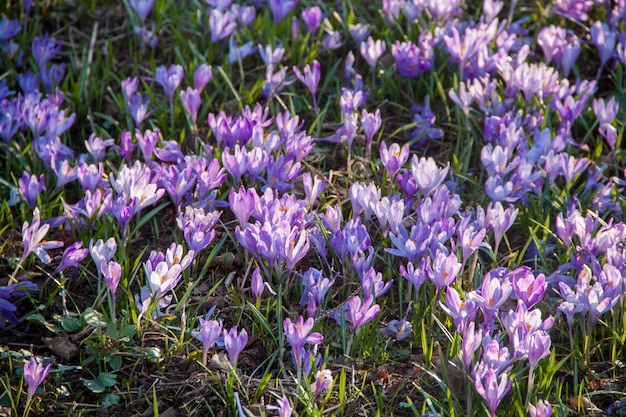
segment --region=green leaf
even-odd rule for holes
[[[84,380],[83,383],[88,389],[94,393],[101,393],[105,391],[105,387],[99,379],[90,379],[88,380]]]
[[[108,357],[108,364],[112,370],[118,370],[121,368],[122,364],[122,359],[121,355],[116,354]]]
[[[73,332],[78,330],[82,328],[84,325],[83,321],[79,318],[73,317],[66,317],[61,321],[61,325],[65,330],[69,332]]]
[[[39,323],[46,327],[48,330],[54,333],[58,333],[62,331],[63,329],[62,327],[48,322],[45,319],[41,314],[37,313],[34,313],[27,316],[26,320]]]
[[[102,328],[107,327],[108,323],[102,315],[102,314],[93,309],[90,307],[85,310],[83,314],[83,318],[87,324],[98,328]]]
[[[117,375],[108,373],[100,373],[98,377],[104,387],[110,387],[115,385],[116,381]]]
[[[118,404],[120,400],[120,396],[114,394],[106,393],[102,398],[102,406],[107,407],[111,406],[116,405]]]

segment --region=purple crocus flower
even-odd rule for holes
[[[364,325],[372,321],[380,313],[380,306],[376,304],[372,305],[373,301],[373,297],[371,295],[362,301],[359,296],[355,296],[348,301],[347,310],[347,319],[352,328],[351,330],[352,334],[356,334],[357,330],[361,328]]]
[[[203,364],[207,364],[208,351],[215,343],[219,338],[223,330],[223,323],[216,320],[208,320],[208,316],[211,314],[211,310],[205,319],[198,317],[198,321],[200,325],[200,331],[192,331],[192,336],[199,340],[203,345]]]
[[[248,340],[248,332],[243,328],[239,334],[236,326],[230,329],[227,333],[225,328],[223,331],[224,335],[224,345],[229,355],[230,363],[233,367],[235,366],[239,355],[245,347]]]
[[[277,25],[288,15],[296,8],[298,1],[296,0],[269,0],[269,4],[274,20],[275,24]]]
[[[308,88],[312,95],[313,99],[313,103],[315,111],[317,112],[317,107],[316,94],[318,86],[320,79],[320,63],[315,59],[311,65],[306,65],[304,69],[304,74],[302,74],[298,68],[294,66],[293,70],[299,80]]]
[[[20,263],[24,261],[30,253],[34,253],[44,264],[49,264],[52,260],[50,256],[46,251],[48,249],[55,249],[63,246],[63,242],[59,241],[46,241],[44,238],[50,228],[49,224],[41,225],[40,214],[39,208],[37,206],[33,212],[33,219],[30,225],[26,220],[23,224],[22,228],[23,254],[21,258]]]
[[[137,141],[146,162],[150,160],[159,139],[160,135],[160,130],[156,129],[154,132],[148,129],[143,134],[136,128],[135,134]]]
[[[456,254],[452,253],[448,255],[438,251],[433,260],[432,265],[427,267],[427,271],[430,279],[436,286],[439,294],[445,286],[446,287],[452,284],[456,279],[461,267],[461,263],[459,263]]]
[[[106,152],[106,148],[112,146],[115,140],[111,139],[103,140],[102,137],[92,133],[89,138],[85,142],[85,146],[87,150],[92,157],[95,162],[99,162],[103,160]]]
[[[361,44],[369,35],[371,31],[369,27],[363,23],[359,23],[354,25],[350,24],[349,29],[350,34],[353,39],[357,44]]]
[[[285,394],[284,394],[282,398],[279,400],[277,400],[277,404],[278,414],[279,417],[291,417],[292,415],[293,410],[288,398]]]
[[[305,194],[309,207],[313,207],[317,201],[320,195],[323,191],[327,182],[324,178],[320,179],[320,178],[316,176],[312,179],[310,172],[303,173],[303,185]]]
[[[52,363],[44,367],[41,363],[40,363],[32,356],[29,361],[24,366],[24,379],[26,383],[28,388],[27,395],[27,404],[30,402],[37,389],[42,383],[48,374],[51,368]]]
[[[551,404],[547,401],[543,400],[539,400],[536,406],[532,404],[529,404],[529,413],[530,417],[552,417],[552,408]],[[609,416],[611,414],[609,410]]]
[[[448,286],[446,289],[446,296],[445,305],[440,302],[440,305],[445,312],[452,318],[456,328],[459,333],[464,334],[477,315],[478,309],[475,294],[470,297],[469,294],[463,299],[461,299],[459,293],[452,287]]]
[[[580,44],[577,37],[573,36],[564,47],[561,53],[554,57],[555,63],[560,67],[563,72],[563,76],[567,77],[576,62],[581,50]]]
[[[366,138],[366,155],[369,155],[371,151],[371,144],[374,136],[379,130],[381,126],[382,122],[379,108],[374,113],[370,113],[363,109],[361,113],[361,125],[365,134]]]
[[[261,297],[263,293],[265,287],[265,283],[262,278],[260,268],[258,267],[252,272],[251,283],[251,292],[256,304]]]
[[[318,398],[322,394],[327,391],[331,388],[333,379],[331,371],[327,369],[317,371],[314,383],[310,385],[310,391],[314,392],[314,398]]]
[[[181,91],[180,94],[182,103],[185,110],[189,116],[192,122],[194,129],[196,129],[196,124],[198,112],[201,104],[200,94],[199,94],[198,90],[188,87],[186,91]]]
[[[301,15],[304,22],[308,29],[310,33],[314,34],[318,29],[321,23],[323,15],[321,10],[319,6],[313,6],[303,10]]]
[[[361,43],[360,48],[360,52],[367,62],[370,67],[375,68],[376,64],[380,58],[384,53],[386,49],[386,46],[383,40],[376,40],[375,42],[371,36],[366,41]]]
[[[426,280],[427,279],[426,270],[426,259],[422,258],[418,267],[416,269],[412,262],[408,262],[405,268],[402,264],[399,269],[401,276],[412,284],[415,290],[415,297],[418,297],[419,290]]]
[[[233,213],[237,219],[241,227],[244,227],[254,210],[259,197],[256,193],[255,189],[251,188],[246,190],[242,185],[237,193],[233,187],[229,193],[229,205]]]
[[[154,0],[130,0],[129,2],[131,7],[137,14],[139,18],[142,25],[144,24],[146,19],[148,15],[152,9],[154,4]]]
[[[196,70],[193,77],[195,89],[200,93],[201,93],[205,86],[211,81],[212,77],[212,67],[206,64],[201,64]]]
[[[314,320],[311,316],[305,321],[302,316],[299,316],[295,323],[288,318],[284,320],[283,326],[288,343],[291,345],[293,353],[298,369],[300,369],[302,362],[302,352],[305,344],[320,345],[323,341],[323,335],[318,332],[312,332],[314,324]]]
[[[511,388],[512,382],[508,377],[507,372],[502,372],[499,376],[495,369],[487,369],[487,371],[480,375],[475,375],[474,378],[475,386],[477,391],[486,401],[491,417],[496,417],[496,410],[501,400]]]
[[[432,67],[434,58],[434,54],[431,47],[430,49],[426,43],[421,47],[411,42],[404,42],[396,41],[392,47],[392,54],[396,62],[395,67],[397,72],[402,75],[409,77],[416,77],[425,72],[429,71]]]
[[[528,335],[525,340],[526,342],[526,348],[528,356],[529,365],[529,369],[532,370],[536,367],[540,359],[544,358],[550,354],[551,340],[550,336],[544,330],[537,330]]]
[[[475,323],[473,317],[462,333],[461,357],[465,370],[469,376],[471,372],[471,366],[473,357],[475,353],[481,345],[483,338],[483,330],[480,328],[475,331]],[[450,287],[448,291],[452,290]]]
[[[84,189],[93,191],[100,185],[103,177],[104,171],[104,167],[102,162],[95,164],[88,164],[85,162],[81,162],[76,168],[77,177],[79,182]]]
[[[430,157],[426,158],[419,158],[414,154],[411,164],[411,173],[419,189],[424,196],[429,196],[435,188],[436,188],[444,181],[449,169],[449,165],[443,168],[438,168],[438,167],[434,159]]]
[[[535,277],[528,267],[522,267],[511,274],[513,289],[517,298],[522,301],[525,305],[529,309],[541,300],[546,290],[547,286],[544,274],[540,274]]]
[[[599,49],[601,63],[600,64],[600,69],[604,66],[609,59],[613,56],[617,39],[617,35],[615,31],[609,27],[606,23],[601,23],[599,20],[594,23],[590,29],[591,37],[593,44]]]
[[[101,264],[101,272],[104,278],[106,284],[111,294],[113,305],[116,301],[116,291],[121,277],[122,271],[120,264],[114,261],[109,262]]]
[[[171,102],[173,101],[174,93],[182,81],[184,77],[184,71],[182,65],[170,65],[169,67],[159,66],[156,71],[155,81],[161,85],[164,91],[166,98]]]
[[[29,176],[24,170],[21,177],[18,181],[19,188],[19,192],[22,197],[32,209],[36,205],[38,196],[45,190],[45,183],[43,174],[40,175],[38,179],[36,175]]]
[[[498,254],[498,248],[502,238],[506,232],[514,223],[519,210],[511,205],[505,210],[500,202],[490,203],[487,209],[486,217],[486,221],[492,226],[495,240],[494,253]]]
[[[69,268],[74,268],[86,257],[88,253],[88,249],[83,247],[83,242],[78,241],[74,243],[67,247],[64,253],[61,261],[55,271],[55,275],[56,274],[63,271]]]
[[[183,213],[180,213],[177,222],[178,227],[182,230],[186,241],[190,249],[197,253],[207,247],[214,238],[216,234],[214,227],[219,220],[221,212],[206,212],[201,208],[194,208],[188,205]]]
[[[163,186],[172,199],[176,208],[180,205],[184,198],[189,196],[190,191],[196,183],[197,176],[193,166],[189,163],[181,172],[176,166],[170,165],[164,167],[161,172],[161,181]]]
[[[615,97],[613,96],[607,101],[600,99],[593,100],[592,105],[593,110],[599,122],[599,132],[604,137],[612,151],[614,150],[617,139],[617,130],[612,124],[616,117],[619,110],[619,104],[615,101]]]
[[[35,37],[32,43],[32,51],[33,57],[38,64],[41,71],[44,71],[46,68],[46,63],[52,59],[57,55],[60,50],[62,46],[62,41],[57,44],[55,38],[49,38],[47,33],[45,35],[41,37]]]
[[[100,275],[101,272],[101,266],[106,263],[110,261],[114,256],[117,249],[117,243],[115,238],[111,237],[105,242],[101,238],[93,244],[93,238],[89,243],[89,251],[97,270]]]
[[[219,9],[211,9],[209,17],[209,25],[211,33],[211,43],[215,43],[229,37],[237,27],[236,14],[228,10],[223,11]]]
[[[389,148],[384,140],[381,140],[380,147],[380,156],[382,164],[386,168],[389,178],[392,180],[407,161],[409,156],[409,145],[405,144],[401,147],[396,143],[392,143]]]
[[[551,25],[549,26],[544,26],[539,32],[537,36],[537,44],[543,51],[546,63],[550,63],[554,57],[560,55],[567,44],[566,33],[565,29],[560,26]]]

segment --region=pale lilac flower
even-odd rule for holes
[[[609,27],[606,23],[602,23],[598,20],[590,28],[591,39],[594,45],[598,48],[600,55],[600,69],[604,66],[613,55],[617,39],[617,35],[615,31]]]
[[[198,319],[200,326],[200,331],[192,331],[192,335],[203,344],[203,364],[207,364],[207,357],[208,351],[215,343],[219,338],[223,330],[223,323],[216,320],[208,320],[208,316],[210,315],[211,311],[207,315],[206,319],[199,317]]]
[[[348,301],[347,315],[346,319],[350,324],[352,328],[351,330],[352,334],[356,334],[357,330],[361,328],[364,325],[372,321],[380,313],[380,306],[377,304],[373,304],[373,298],[371,295],[362,301],[359,296],[355,296]]]
[[[432,265],[427,267],[427,271],[430,279],[436,286],[440,293],[443,289],[443,288],[451,285],[456,279],[462,265],[458,261],[456,254],[452,253],[448,255],[438,251],[433,260]]]
[[[330,370],[326,369],[322,370],[316,372],[315,382],[310,386],[310,391],[314,393],[314,398],[318,397],[322,394],[330,389],[333,380],[332,375]]]
[[[311,93],[313,98],[313,103],[315,111],[317,111],[317,104],[316,95],[318,86],[320,79],[320,65],[318,61],[314,60],[310,66],[306,65],[304,69],[304,74],[302,74],[298,68],[294,66],[293,70],[297,77],[308,89]]]
[[[323,15],[321,10],[319,6],[313,6],[306,9],[302,11],[302,19],[306,25],[310,33],[314,34],[318,29],[321,23]]]
[[[23,224],[22,228],[23,254],[20,262],[23,262],[29,254],[34,253],[44,264],[49,264],[52,260],[50,256],[46,251],[48,249],[55,249],[63,246],[63,242],[59,241],[46,241],[44,238],[50,228],[49,224],[41,225],[40,214],[39,208],[37,206],[33,212],[33,219],[30,225],[26,220]]]
[[[392,143],[389,148],[384,140],[381,140],[380,145],[380,158],[383,165],[387,171],[389,178],[393,179],[401,168],[402,168],[407,161],[409,156],[409,145],[405,144],[401,147],[396,143]]]
[[[54,37],[49,38],[47,33],[40,37],[35,37],[32,43],[32,53],[33,57],[38,64],[41,71],[45,71],[47,62],[54,58],[58,53],[62,46],[62,41],[57,44]]]
[[[500,202],[490,203],[487,209],[486,220],[492,227],[495,240],[494,251],[497,255],[499,245],[504,235],[514,223],[518,213],[519,209],[517,209],[511,205],[505,210]]]
[[[546,290],[547,286],[544,274],[539,274],[535,277],[528,267],[521,267],[512,274],[511,273],[513,289],[517,298],[522,301],[527,308],[530,308],[541,300]]]
[[[527,350],[529,365],[529,369],[533,371],[539,361],[550,354],[551,340],[550,336],[544,330],[537,330],[528,335],[525,340],[526,344],[525,349]]]
[[[228,353],[231,365],[235,366],[239,355],[245,347],[248,340],[248,335],[247,330],[243,329],[238,333],[237,325],[227,332],[225,328],[223,332],[224,334],[224,346]]]
[[[27,403],[29,403],[35,393],[37,388],[41,385],[43,381],[49,373],[52,364],[49,364],[45,367],[41,364],[32,356],[29,361],[24,366],[24,379],[26,383],[28,388],[27,395]]]
[[[613,95],[606,103],[604,99],[597,99],[593,100],[592,105],[593,110],[599,122],[599,132],[606,140],[612,152],[615,147],[617,139],[617,130],[612,124],[616,117],[619,110],[619,104],[615,101],[615,97]]]
[[[438,168],[438,167],[434,159],[430,157],[426,158],[419,158],[414,154],[411,164],[411,173],[419,189],[424,196],[429,196],[435,188],[436,188],[444,181],[449,169],[449,165],[443,168]]]
[[[159,139],[160,135],[160,130],[156,129],[154,132],[150,129],[146,130],[143,134],[136,128],[135,134],[137,141],[143,155],[144,159],[146,162],[150,160]],[[137,163],[137,161],[134,162]]]
[[[255,52],[257,50],[252,41],[246,42],[242,46],[238,46],[237,38],[232,34],[229,39],[229,43],[228,62],[232,64],[232,63],[239,62],[244,58],[249,55]]]
[[[211,9],[209,17],[209,26],[211,33],[211,43],[215,43],[229,37],[237,27],[236,19],[237,15],[229,10],[223,11],[219,9]]]
[[[148,276],[148,285],[149,283],[151,293],[156,296],[156,299],[160,299],[168,292],[175,288],[181,278],[182,269],[180,264],[176,264],[170,267],[165,260],[157,264],[154,271],[149,263],[145,263],[145,269]]]
[[[555,12],[567,17],[580,21],[587,21],[589,17],[587,13],[595,4],[593,0],[555,0],[554,3],[555,9],[554,7]]]
[[[380,58],[384,53],[386,49],[386,46],[383,40],[376,40],[375,42],[371,36],[366,41],[361,43],[360,48],[360,52],[367,62],[370,67],[375,68],[376,64]]]
[[[379,130],[381,126],[382,122],[380,113],[380,109],[377,109],[375,113],[370,113],[363,109],[361,113],[361,125],[365,134],[366,138],[366,155],[369,155],[371,151],[371,144],[374,136]]]
[[[104,157],[106,152],[106,148],[112,146],[115,140],[111,139],[103,140],[102,136],[98,136],[93,132],[85,142],[85,146],[87,150],[94,160],[96,162],[100,162]]]
[[[302,352],[305,344],[320,345],[323,341],[323,335],[318,332],[312,332],[314,325],[314,320],[311,316],[305,321],[302,316],[299,316],[295,323],[288,318],[284,319],[283,326],[287,341],[292,348],[293,353],[297,366],[300,367],[302,363]]]
[[[391,320],[387,326],[381,330],[384,335],[398,341],[402,341],[412,336],[412,324],[406,320],[406,316],[403,320]]]
[[[315,175],[314,179],[309,172],[303,173],[303,185],[305,194],[309,207],[313,207],[317,201],[320,195],[323,191],[327,181],[323,178],[321,179]]]
[[[479,375],[475,375],[474,379],[476,390],[486,401],[491,417],[496,417],[496,410],[501,400],[511,388],[512,382],[508,377],[507,372],[502,372],[499,376],[495,369],[487,369],[486,373]]]
[[[189,116],[192,122],[193,127],[196,128],[196,124],[198,112],[201,104],[200,94],[199,94],[198,90],[188,87],[186,91],[180,91],[181,100],[183,107]]]
[[[404,42],[396,41],[392,46],[392,54],[396,62],[395,67],[398,73],[405,76],[414,78],[425,72],[430,71],[434,61],[434,54],[431,48],[427,42],[421,42],[419,46],[411,42]]]
[[[154,0],[130,0],[130,5],[132,9],[136,12],[139,17],[141,24],[143,25],[148,15],[152,9],[154,4]]]
[[[19,180],[18,179],[19,192],[23,200],[25,200],[29,206],[29,207],[33,208],[37,203],[37,199],[41,193],[45,190],[45,183],[43,174],[40,175],[38,179],[36,175],[29,176],[25,170]]]
[[[552,417],[552,408],[551,404],[547,401],[543,400],[539,400],[536,406],[532,404],[529,404],[529,413],[530,417]],[[611,415],[610,410],[608,415]]]
[[[228,199],[231,210],[237,219],[241,227],[244,227],[247,223],[250,216],[253,212],[255,208],[255,205],[259,198],[254,187],[247,190],[241,185],[239,191],[235,191],[235,188],[231,188]]]
[[[65,249],[61,262],[55,270],[55,274],[70,268],[76,267],[88,254],[88,249],[83,247],[83,243],[79,241],[72,244]]]
[[[415,297],[417,298],[421,287],[425,282],[427,278],[426,269],[426,258],[422,258],[417,268],[415,268],[413,262],[408,262],[406,267],[402,264],[399,269],[401,276],[412,284],[415,290]]]
[[[161,85],[164,91],[166,97],[168,101],[172,102],[174,95],[175,90],[178,88],[184,77],[184,73],[182,65],[170,65],[169,67],[159,66],[156,71],[155,81]]]
[[[212,77],[212,67],[206,64],[202,64],[195,70],[193,78],[194,82],[194,86],[197,91],[201,93],[205,86],[211,81]]]
[[[297,5],[298,1],[296,0],[269,0],[269,5],[274,19],[274,23],[277,25],[295,9]]]
[[[475,353],[481,345],[483,338],[483,330],[480,328],[475,331],[475,325],[474,318],[472,318],[468,325],[462,332],[462,341],[460,354],[465,370],[469,376],[471,372],[471,366],[473,357]],[[448,292],[454,289],[448,288]]]
[[[358,44],[360,44],[367,39],[371,31],[369,27],[362,23],[358,23],[354,25],[350,24],[349,29],[350,34],[354,41]]]
[[[101,272],[103,276],[112,297],[113,305],[116,301],[116,292],[121,276],[122,270],[120,264],[114,261],[109,261],[111,262],[101,264]]]
[[[259,53],[266,66],[273,69],[274,66],[281,62],[285,51],[283,47],[279,44],[274,48],[269,44],[264,47],[258,44]]]
[[[554,57],[560,55],[567,44],[566,33],[565,29],[560,26],[551,25],[549,26],[544,26],[539,32],[537,36],[537,44],[543,51],[546,63],[550,63]]]
[[[292,415],[293,410],[289,401],[289,400],[285,394],[284,394],[282,398],[279,400],[277,400],[278,407],[277,408],[279,417],[291,417]]]

